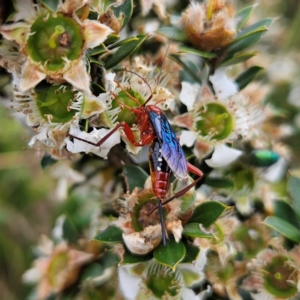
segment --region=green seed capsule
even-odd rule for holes
[[[199,133],[199,135],[210,139],[211,140],[215,140],[220,141],[227,138],[231,134],[233,130],[233,119],[231,114],[227,111],[226,107],[218,103],[208,103],[196,112],[195,121],[194,126]]]
[[[254,166],[261,167],[268,167],[272,165],[278,161],[280,157],[278,154],[270,150],[256,150],[252,152],[250,156],[250,164]]]
[[[42,16],[37,18],[31,28],[31,34],[27,42],[27,50],[32,60],[38,63],[40,63],[50,71],[56,71],[64,67],[66,63],[66,58],[71,61],[79,58],[82,52],[83,38],[78,24],[71,18],[60,15],[55,16],[57,17],[49,16],[50,17]]]
[[[47,116],[51,116],[51,121],[54,123],[62,123],[70,121],[74,117],[76,110],[69,108],[76,97],[76,93],[73,92],[71,86],[51,86],[40,90],[36,89],[36,103],[37,107],[40,112],[41,116],[47,121]]]
[[[278,256],[274,257],[271,262],[267,264],[264,268],[264,287],[266,290],[277,298],[277,297],[286,299],[296,295],[297,291],[297,285],[291,283],[294,273],[295,275],[296,269],[292,265],[288,263],[288,258],[279,254]]]

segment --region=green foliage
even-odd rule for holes
[[[169,240],[166,246],[161,245],[155,249],[153,255],[156,260],[156,261],[165,266],[166,266],[170,267],[173,271],[175,270],[177,265],[183,260],[186,254],[186,250],[184,245],[181,241],[177,242],[174,240]]]
[[[127,57],[134,53],[148,37],[148,35],[142,34],[141,35],[137,35],[134,40],[130,39],[130,42],[121,45],[114,54],[108,57],[105,61],[105,68],[107,69],[111,69]]]
[[[103,230],[98,232],[94,239],[97,240],[108,243],[119,243],[123,241],[122,236],[122,230],[114,226],[109,226]]]
[[[299,138],[299,106],[297,102],[298,70],[292,62],[297,56],[294,52],[279,53],[279,44],[291,44],[289,37],[294,37],[297,30],[289,34],[290,16],[300,11],[300,5],[284,3],[290,10],[280,27],[280,36],[273,31],[276,41],[269,40],[261,47],[261,40],[274,21],[270,18],[258,20],[259,15],[277,15],[281,13],[278,1],[266,9],[277,9],[275,14],[253,6],[242,8],[229,22],[235,26],[236,33],[227,44],[200,50],[193,46],[183,22],[175,22],[183,14],[182,3],[166,6],[167,19],[156,6],[142,15],[143,2],[133,4],[133,0],[96,2],[72,12],[57,12],[59,0],[32,1],[38,10],[46,11],[49,23],[45,23],[45,15],[25,15],[30,1],[25,1],[22,12],[17,5],[21,1],[11,1],[0,5],[0,22],[3,27],[24,24],[8,39],[9,29],[2,32],[0,50],[2,71],[1,98],[16,97],[7,105],[26,114],[29,135],[39,134],[35,144],[41,158],[41,167],[36,163],[37,159],[33,152],[21,150],[29,139],[24,127],[12,121],[1,108],[0,115],[4,129],[0,133],[0,262],[3,299],[35,299],[112,299],[131,298],[119,291],[117,267],[127,271],[126,284],[138,299],[179,299],[185,292],[191,297],[230,299],[232,293],[249,300],[253,292],[268,293],[269,297],[299,299],[296,275],[299,269],[300,215]],[[113,128],[117,122],[126,121],[136,135],[152,134],[151,122],[142,127],[137,120],[149,117],[131,108],[147,109],[142,104],[153,90],[151,105],[169,107],[165,113],[176,133],[187,131],[197,139],[183,149],[189,161],[204,172],[204,179],[178,199],[163,204],[162,215],[158,213],[157,200],[152,192],[148,158],[141,155],[139,165],[133,165],[129,145],[124,146],[124,131],[119,127],[123,142],[110,149],[107,159],[90,154],[74,155],[65,144],[72,141],[64,133],[74,126],[88,134],[99,128]],[[81,24],[86,18],[95,23],[104,12],[113,13],[123,31],[110,34],[102,44],[86,50]],[[227,155],[221,156],[225,166],[213,170],[205,164],[213,149],[226,144],[245,153],[240,159],[226,165]],[[70,64],[78,59],[83,65],[90,84],[84,89],[70,81],[68,90],[58,94],[57,88],[65,84]],[[52,93],[44,93],[45,81],[32,89],[18,88],[18,81],[27,77],[23,61],[36,61],[30,76],[42,74],[47,78],[46,90]],[[211,37],[210,44],[222,40],[222,29],[212,33],[209,28],[216,13],[213,1],[208,1],[205,15],[207,21],[202,32],[196,31],[194,38]],[[91,97],[96,107],[100,102],[106,110],[101,113],[91,110],[88,119],[80,116],[81,99],[74,98],[77,89],[85,96]],[[227,86],[218,87],[211,76],[222,73],[226,69],[226,78],[238,86],[238,93],[222,99],[219,95],[227,91]],[[31,293],[21,284],[20,279],[33,260],[33,273],[42,276],[30,285]],[[186,187],[186,180],[174,180],[176,173],[171,176],[165,200]],[[182,81],[201,84],[201,90],[190,92],[182,102]],[[53,36],[58,21],[70,31],[70,42],[63,35]],[[261,103],[268,104],[266,121],[257,125],[256,120],[264,109]],[[253,64],[257,54],[264,61],[266,72],[260,77],[263,67]],[[164,221],[167,240],[165,247],[161,240],[161,217]],[[271,238],[282,235],[286,241],[281,245],[276,245]],[[261,88],[253,92],[252,80],[260,80]],[[14,75],[14,88],[7,86],[10,72]],[[113,81],[106,76],[112,68],[117,74]],[[154,35],[147,33],[153,24],[159,28]],[[31,34],[17,35],[24,28],[30,28]],[[185,105],[193,96],[195,100],[191,108]],[[218,126],[220,118],[225,122],[224,131]],[[204,290],[203,274],[210,289]],[[158,125],[154,136],[161,138]],[[264,86],[272,91],[265,97]],[[288,161],[293,169],[287,175]],[[36,244],[33,258],[30,246]],[[49,173],[55,175],[55,182],[48,177]],[[253,280],[260,282],[254,291]],[[195,9],[204,2],[193,3]],[[39,110],[41,117],[37,120],[35,114]],[[256,270],[254,278],[248,270]],[[21,16],[22,20],[14,20],[14,16]],[[38,295],[42,289],[46,296]]]
[[[59,0],[41,0],[40,2],[46,7],[53,12],[56,12],[59,2]]]
[[[137,166],[133,165],[125,165],[123,171],[124,176],[127,184],[127,190],[131,192],[132,192],[134,188],[138,187],[143,188],[148,175],[143,169]]]
[[[243,28],[249,19],[253,11],[254,7],[255,6],[248,6],[244,8],[243,8],[236,14],[236,18],[238,21],[237,25],[236,26],[237,30],[239,30]]]
[[[292,203],[292,207],[296,214],[297,214],[299,221],[300,219],[300,178],[298,174],[299,173],[293,172],[292,171],[291,176],[288,181],[288,190],[291,196],[293,201]]]
[[[262,67],[256,66],[252,66],[240,74],[235,80],[239,88],[239,90],[241,90],[247,86],[263,69]]]
[[[119,20],[122,25],[121,27],[123,28],[127,25],[130,20],[132,16],[133,10],[133,0],[126,0],[122,3],[117,5],[113,5],[112,8],[112,10],[117,19]]]
[[[188,221],[191,223],[198,223],[203,225],[204,227],[209,228],[224,212],[230,208],[230,207],[227,206],[219,202],[215,201],[208,201],[210,202],[206,202],[199,205],[194,209],[193,214],[190,220]]]
[[[300,243],[300,236],[299,229],[289,222],[284,220],[279,217],[275,216],[269,216],[264,220],[264,224],[277,231],[284,236],[291,240],[295,242]]]

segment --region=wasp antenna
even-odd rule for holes
[[[123,88],[119,82],[115,81],[114,81],[123,92],[132,100],[140,106],[140,104],[137,99],[136,99],[132,96]],[[129,108],[129,107],[125,105],[122,103],[122,105],[123,105],[128,108]],[[119,100],[118,102],[120,103]]]
[[[151,94],[147,99],[143,105],[140,106],[145,106],[152,98],[153,96],[153,91],[149,83],[146,79],[136,72],[131,70],[129,70],[125,68],[124,67],[124,71],[129,72],[135,75],[141,79],[148,87],[151,93]],[[138,104],[140,105],[140,103]]]

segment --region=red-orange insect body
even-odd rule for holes
[[[145,79],[141,78],[149,87],[151,91],[150,96],[142,106],[136,99],[123,89],[121,85],[117,82],[116,83],[127,95],[130,99],[139,104],[141,106],[134,108],[130,107],[119,101],[117,95],[112,93],[115,100],[122,106],[134,112],[140,131],[140,140],[136,141],[132,130],[129,125],[124,120],[118,124],[105,136],[97,143],[90,142],[69,134],[72,137],[86,142],[95,146],[100,146],[116,131],[121,127],[129,140],[134,146],[139,147],[151,144],[149,150],[149,163],[152,182],[153,191],[158,200],[158,206],[162,227],[162,234],[163,244],[166,245],[166,235],[164,227],[164,223],[162,210],[162,206],[170,201],[183,195],[190,189],[203,177],[203,173],[197,168],[193,166],[186,161],[184,153],[174,132],[162,110],[156,105],[146,105],[151,99],[153,94],[151,88]],[[173,195],[172,197],[166,200],[166,195],[169,187],[171,171],[179,179],[184,179],[189,171],[199,176],[199,178],[182,190]],[[154,210],[149,213],[150,215]]]
[[[151,145],[149,149],[149,161],[151,178],[152,184],[152,188],[155,195],[158,199],[165,200],[165,197],[168,191],[169,185],[170,183],[171,169],[163,158],[160,151],[160,145],[158,141],[159,140],[154,140]]]

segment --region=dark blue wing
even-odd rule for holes
[[[159,114],[153,111],[147,111],[158,139],[161,145],[161,151],[162,155],[168,164],[174,175],[179,179],[183,179],[187,174],[187,164],[184,153],[177,139],[177,138],[166,117],[163,113]]]

